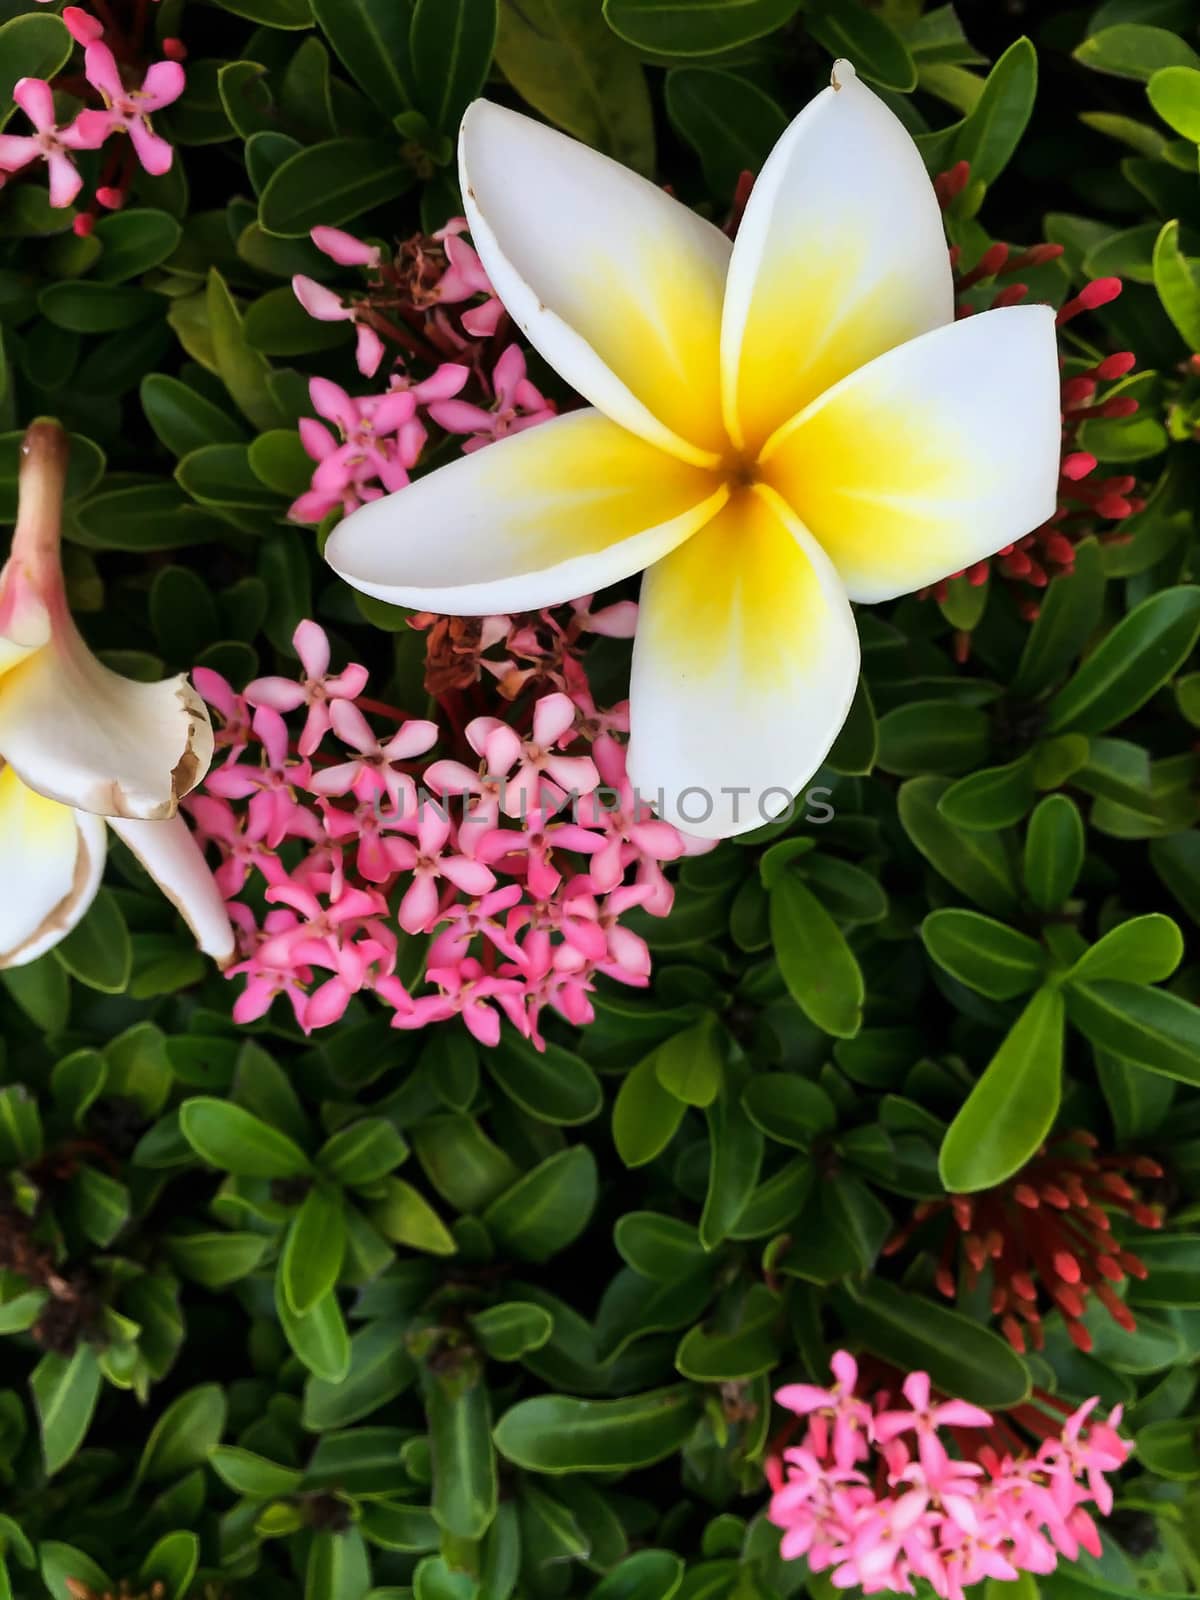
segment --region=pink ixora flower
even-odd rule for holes
[[[491,338],[504,315],[504,308],[497,295],[477,253],[462,235],[468,230],[465,216],[453,219],[433,235],[445,250],[448,266],[438,283],[435,298],[443,304],[459,304],[479,294],[486,296],[486,302],[463,313],[461,320],[464,330],[474,338]]]
[[[296,273],[291,281],[296,298],[307,313],[316,320],[328,322],[348,321],[355,325],[356,337],[356,362],[359,372],[365,377],[373,377],[378,370],[385,354],[385,346],[379,336],[370,325],[361,319],[356,308],[346,303],[338,293],[306,275]]]
[[[554,406],[546,400],[528,378],[524,353],[517,344],[507,347],[497,362],[492,375],[493,405],[488,409],[456,399],[436,401],[428,406],[429,416],[448,432],[470,435],[463,447],[464,453],[470,453],[500,438],[523,431],[549,419],[556,414]]]
[[[340,445],[324,425],[312,418],[300,419],[299,430],[304,451],[317,463],[310,489],[293,503],[289,515],[301,522],[319,521],[339,504],[346,510],[408,484],[408,469],[415,464],[425,440],[424,428],[416,418],[416,399],[406,390],[355,398],[330,380],[314,376],[308,387],[315,411],[335,425],[342,439]]]
[[[940,1600],[963,1600],[964,1590],[988,1578],[1013,1583],[1024,1572],[1047,1574],[1062,1556],[1074,1561],[1082,1548],[1100,1554],[1099,1534],[1085,1507],[1092,1503],[1105,1515],[1113,1503],[1105,1474],[1121,1468],[1131,1449],[1118,1435],[1119,1407],[1106,1423],[1089,1423],[1096,1401],[1090,1400],[1068,1417],[1060,1405],[1061,1434],[1054,1434],[1048,1408],[1018,1407],[998,1429],[987,1412],[959,1399],[932,1404],[929,1375],[909,1373],[901,1388],[910,1410],[889,1409],[887,1394],[870,1402],[857,1394],[858,1369],[844,1350],[832,1358],[836,1382],[829,1390],[810,1384],[787,1385],[776,1394],[781,1405],[808,1420],[804,1438],[768,1458],[767,1477],[773,1491],[768,1518],[783,1531],[781,1554],[785,1560],[804,1556],[813,1572],[830,1571],[834,1588],[911,1594],[915,1578],[926,1580]],[[1044,1436],[1035,1455],[1023,1450],[1014,1422]],[[916,1434],[917,1459],[909,1453],[908,1434]]]
[[[300,756],[312,756],[331,724],[330,703],[339,700],[353,701],[364,691],[368,677],[367,668],[353,663],[337,674],[329,675],[330,645],[325,631],[316,623],[307,619],[300,622],[293,634],[293,643],[305,675],[298,681],[275,676],[258,678],[246,687],[245,698],[252,706],[268,705],[278,712],[285,713],[307,706],[308,718],[297,742]]]
[[[121,130],[127,132],[142,167],[151,175],[161,175],[170,169],[173,156],[171,144],[151,129],[149,115],[170,105],[182,95],[185,85],[185,72],[177,61],[162,61],[152,64],[147,70],[141,86],[135,89],[124,86],[113,52],[102,41],[94,40],[85,48],[84,69],[88,81],[105,98],[106,111],[82,111],[78,120],[90,129],[103,130],[105,137],[109,132]]]
[[[13,99],[35,127],[32,135],[0,135],[0,172],[16,172],[35,160],[44,159],[48,164],[50,204],[55,207],[68,207],[79,193],[83,179],[74,166],[73,152],[100,147],[108,131],[84,121],[85,113],[69,125],[60,127],[56,123],[51,85],[41,79],[26,77],[19,80],[13,90]]]

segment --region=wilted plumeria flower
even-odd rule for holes
[[[630,773],[643,793],[663,792],[666,819],[680,821],[695,790],[711,801],[700,830],[714,838],[742,831],[783,810],[823,759],[847,714],[858,675],[858,642],[849,600],[885,601],[970,565],[1038,525],[1054,511],[1060,434],[1054,312],[1045,306],[1000,307],[955,323],[951,270],[936,196],[912,140],[891,112],[839,61],[830,87],[799,115],[771,155],[751,193],[735,242],[639,176],[547,127],[482,101],[467,110],[460,139],[461,180],[475,249],[509,314],[549,363],[596,408],[576,411],[438,470],[393,498],[364,507],[332,531],[325,553],[336,570],[367,594],[423,610],[477,615],[550,605],[648,569],[632,666]]]
[[[228,973],[247,982],[233,1009],[236,1021],[253,1021],[283,996],[306,1032],[337,1022],[355,996],[371,992],[394,1011],[393,1027],[409,1030],[460,1016],[480,1043],[495,1044],[503,1016],[541,1048],[541,1018],[548,1008],[578,1025],[592,1017],[590,997],[597,975],[640,988],[648,982],[651,958],[644,940],[621,920],[636,908],[665,917],[673,897],[661,864],[709,846],[653,819],[628,786],[623,748],[607,729],[622,722],[619,711],[597,713],[576,644],[593,620],[589,602],[579,602],[565,624],[554,618],[495,618],[479,648],[523,653],[534,662],[519,712],[505,704],[511,722],[483,714],[461,721],[458,690],[448,689],[441,726],[365,696],[365,672],[352,666],[331,677],[329,644],[317,623],[303,622],[294,636],[305,677],[296,685],[279,678],[258,679],[241,698],[209,671],[202,686],[226,721],[216,740],[234,752],[188,803],[200,834],[222,857],[216,874],[237,926],[241,959]],[[412,995],[396,975],[402,937],[432,936],[424,972],[432,992]],[[260,925],[247,901],[261,894],[270,909]],[[297,739],[285,718],[304,709],[307,721]],[[602,777],[611,787],[612,815],[597,792]],[[607,607],[593,619],[601,626],[619,625]],[[430,759],[440,738],[447,754]]]
[[[812,1572],[830,1571],[833,1586],[875,1593],[913,1593],[913,1580],[924,1579],[942,1600],[962,1600],[963,1590],[988,1578],[1014,1583],[1023,1571],[1043,1575],[1054,1570],[1060,1556],[1075,1561],[1082,1549],[1099,1556],[1100,1542],[1088,1505],[1107,1515],[1114,1503],[1106,1475],[1121,1468],[1131,1449],[1119,1436],[1120,1406],[1105,1423],[1092,1419],[1097,1400],[1053,1417],[1029,1404],[1011,1414],[1041,1442],[1032,1454],[1007,1419],[998,1423],[983,1409],[958,1399],[932,1403],[929,1375],[913,1372],[902,1381],[903,1408],[882,1391],[867,1399],[858,1393],[858,1364],[843,1350],[831,1360],[836,1381],[829,1390],[805,1383],[783,1386],[776,1401],[806,1424],[803,1438],[768,1457],[767,1475],[773,1491],[768,1518],[783,1531],[781,1554],[787,1560],[805,1557]]]
[[[66,435],[56,422],[38,421],[29,428],[22,447],[19,510],[10,556],[0,575],[0,842],[6,891],[0,902],[0,965],[19,965],[34,959],[57,943],[83,917],[99,886],[105,859],[104,819],[124,840],[188,921],[202,950],[223,962],[233,954],[232,934],[219,892],[187,825],[175,814],[179,799],[205,776],[214,744],[205,707],[184,677],[148,684],[124,679],[93,657],[71,619],[60,562],[60,523],[68,450]]]
[[[1148,1156],[1098,1154],[1095,1136],[1077,1129],[1051,1141],[1011,1179],[994,1189],[919,1204],[911,1221],[885,1245],[885,1255],[900,1251],[922,1225],[944,1215],[949,1223],[942,1241],[936,1279],[938,1290],[950,1299],[957,1295],[956,1256],[968,1292],[976,1287],[985,1271],[991,1275],[992,1310],[1009,1342],[1022,1353],[1028,1339],[1037,1350],[1044,1345],[1043,1315],[1047,1307],[1060,1311],[1069,1337],[1084,1353],[1092,1349],[1092,1336],[1082,1321],[1093,1295],[1127,1332],[1136,1326],[1134,1315],[1116,1291],[1129,1275],[1143,1280],[1148,1272],[1135,1251],[1114,1237],[1110,1213],[1124,1214],[1140,1226],[1156,1230],[1163,1224],[1160,1214],[1141,1200],[1128,1178],[1161,1178],[1163,1168]]]

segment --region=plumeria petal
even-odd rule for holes
[[[0,752],[28,786],[62,803],[102,815],[151,819],[171,816],[180,800],[205,774],[213,752],[213,735],[204,703],[184,676],[155,683],[134,682],[111,671],[93,656],[77,630],[68,609],[59,558],[60,519],[67,446],[65,433],[54,423],[37,422],[28,430],[22,449],[19,513],[10,558],[0,578],[0,619],[10,611],[9,594],[33,596],[25,610],[33,621],[40,606],[49,640],[0,679]]]
[[[582,409],[453,462],[389,498],[361,507],[333,530],[324,553],[334,569],[358,589],[382,599],[426,611],[466,615],[534,609],[619,581],[667,553],[712,517],[729,492],[712,475],[660,451],[591,410]]]
[[[94,899],[104,868],[106,845],[103,821],[47,799],[24,785],[11,765],[0,767],[0,871],[5,889],[0,898],[0,967],[23,965],[49,950],[78,923]]]
[[[1058,369],[1052,308],[1033,304],[988,311],[949,325],[889,352],[846,378],[799,414],[768,443],[759,470],[822,544],[854,600],[877,602],[920,588],[984,558],[1045,521],[1055,510],[1060,446]]]
[[[819,766],[847,714],[858,676],[858,639],[849,606],[836,573],[822,551],[770,490],[761,488],[739,496],[708,526],[645,575],[632,669],[629,773],[640,797],[683,830],[706,837],[725,837],[756,827],[788,807],[792,797]]]
[[[729,242],[718,229],[629,169],[540,123],[482,100],[466,111],[459,142],[462,187],[473,239],[498,295],[527,338],[568,382],[615,421],[686,459],[702,461],[722,452],[719,397],[719,329]]]
[[[234,956],[234,938],[224,901],[197,841],[182,816],[177,815],[161,821],[145,821],[114,817],[108,822],[154,880],[165,896],[175,905],[195,937],[199,949],[224,967]]]
[[[878,97],[859,83],[849,62],[834,66],[833,83],[802,110],[770,155],[751,192],[730,263],[722,327],[721,360],[726,423],[735,444],[754,452],[777,426],[850,371],[903,342],[953,320],[952,276],[937,198],[912,137]]]

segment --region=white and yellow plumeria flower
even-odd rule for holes
[[[22,965],[49,950],[82,918],[98,890],[106,854],[105,819],[136,855],[188,921],[202,950],[223,962],[233,956],[233,940],[223,901],[199,848],[177,810],[178,802],[205,774],[214,748],[206,707],[184,677],[146,685],[111,672],[91,654],[70,617],[60,562],[60,524],[68,445],[59,424],[43,420],[30,426],[22,446],[19,511],[10,556],[0,575],[0,931],[0,966]]]
[[[460,136],[461,178],[473,240],[502,301],[532,344],[595,409],[575,411],[460,460],[354,513],[332,532],[326,555],[337,571],[366,594],[423,610],[472,615],[537,608],[599,589],[647,567],[632,668],[630,772],[641,795],[682,828],[715,838],[745,831],[784,809],[825,757],[851,705],[859,664],[851,601],[885,601],[971,565],[1039,525],[1055,508],[1060,429],[1054,314],[1047,306],[1008,307],[954,322],[952,275],[937,202],[917,149],[895,116],[838,61],[832,80],[782,136],[755,185],[734,245],[716,228],[632,172],[543,125],[483,101],[468,108]]]

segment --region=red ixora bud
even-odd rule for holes
[[[948,1223],[935,1270],[935,1285],[948,1298],[974,1290],[986,1270],[991,1273],[991,1306],[1008,1341],[1019,1351],[1044,1345],[1043,1315],[1056,1308],[1062,1315],[1068,1335],[1080,1350],[1089,1351],[1093,1340],[1083,1320],[1092,1297],[1124,1328],[1134,1327],[1133,1314],[1112,1288],[1127,1276],[1143,1278],[1147,1270],[1136,1254],[1114,1240],[1110,1212],[1117,1211],[1147,1229],[1161,1227],[1161,1216],[1142,1201],[1128,1178],[1161,1178],[1162,1168],[1151,1157],[1098,1154],[1093,1136],[1081,1130],[1055,1137],[1009,1182],[970,1197],[956,1195],[918,1207],[912,1219],[886,1244],[885,1254],[898,1253],[924,1224],[943,1214]]]

